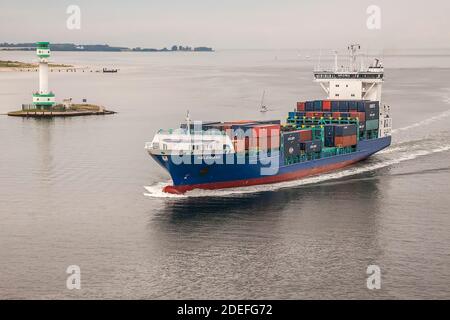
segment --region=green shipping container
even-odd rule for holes
[[[365,130],[374,130],[379,128],[379,120],[377,119],[373,120],[369,120],[365,122],[366,125]]]

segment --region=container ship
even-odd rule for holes
[[[350,58],[350,65],[338,67],[336,53],[334,67],[326,68],[314,68],[314,79],[324,90],[326,98],[317,100],[299,101],[288,114],[286,120],[247,120],[212,122],[191,121],[188,114],[186,121],[178,129],[158,130],[152,141],[145,144],[145,148],[152,158],[170,174],[173,184],[165,187],[163,191],[168,193],[181,194],[194,189],[218,189],[276,183],[299,179],[340,169],[365,159],[390,145],[392,121],[390,117],[390,107],[381,104],[381,92],[384,79],[384,69],[379,59],[375,59],[369,66],[365,67],[358,59],[359,44],[348,46]]]

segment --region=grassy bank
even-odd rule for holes
[[[0,68],[36,68],[39,66],[38,64],[21,62],[19,61],[12,61],[8,60],[6,61],[0,60]],[[54,68],[69,68],[73,67],[73,65],[59,64],[49,64],[49,67]]]

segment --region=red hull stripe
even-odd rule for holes
[[[205,189],[210,190],[227,188],[251,186],[255,185],[276,183],[279,182],[295,180],[310,176],[332,171],[348,166],[361,160],[362,159],[356,159],[328,165],[306,170],[300,170],[295,172],[263,177],[244,180],[225,181],[221,182],[201,184],[170,186],[164,187],[163,191],[167,193],[177,194],[181,194],[194,189]]]

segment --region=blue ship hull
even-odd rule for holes
[[[151,155],[159,164],[168,171],[173,181],[173,186],[166,187],[164,191],[178,194],[194,189],[215,189],[266,184],[299,179],[309,176],[332,171],[342,168],[365,159],[375,153],[391,145],[391,136],[381,138],[359,141],[356,151],[349,153],[284,165],[284,158],[282,154],[274,154],[258,159],[251,157],[239,158],[234,154],[224,155],[218,155],[206,159],[201,155],[191,155],[184,157],[184,164],[168,155]],[[240,165],[239,161],[244,162]]]

